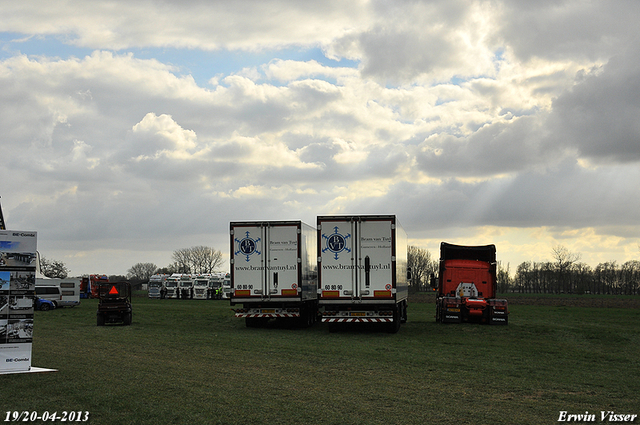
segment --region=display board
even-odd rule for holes
[[[31,359],[34,322],[34,305],[37,255],[37,233],[33,231],[0,230],[0,373],[27,371],[31,370]]]

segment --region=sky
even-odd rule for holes
[[[602,262],[640,260],[640,48],[640,1],[574,0],[417,1],[187,0],[24,2],[0,0],[0,201],[8,229],[37,231],[40,256],[65,263],[73,276],[90,273],[123,274],[137,262],[169,266],[173,251],[203,244],[222,251],[228,270],[230,221],[299,219],[314,226],[318,215],[395,214],[409,236],[409,243],[428,250],[437,259],[441,241],[466,245],[496,244],[498,260],[513,273],[523,261],[552,261],[552,248],[562,245],[593,267]]]

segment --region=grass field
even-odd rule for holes
[[[309,330],[272,326],[262,329],[245,328],[243,320],[234,318],[227,301],[152,300],[136,297],[132,325],[96,327],[96,300],[83,300],[79,307],[36,313],[32,366],[58,369],[55,373],[2,375],[1,421],[8,411],[89,411],[91,424],[431,424],[556,424],[561,410],[582,415],[586,410],[600,418],[600,410],[640,414],[640,309],[513,305],[508,327],[436,324],[433,303],[410,303],[409,320],[396,335],[368,329],[329,333],[327,326],[319,323]]]

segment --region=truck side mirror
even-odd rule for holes
[[[436,274],[431,273],[430,278],[430,286],[433,288],[437,288],[437,281],[435,275]]]
[[[412,271],[411,267],[408,267],[407,270],[407,280],[410,281],[412,280]]]

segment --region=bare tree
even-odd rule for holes
[[[179,273],[191,273],[190,264],[190,248],[182,248],[173,252],[172,257],[174,261],[174,266],[175,270]]]
[[[508,262],[506,268],[502,267],[502,262],[498,262],[497,269],[497,291],[501,293],[505,293],[509,291],[512,281],[510,275],[510,265]]]
[[[175,267],[178,272],[185,273],[213,273],[219,268],[222,263],[222,252],[211,247],[201,246],[194,246],[196,247],[177,249],[173,254],[173,259],[175,263]]]
[[[570,252],[567,248],[561,245],[559,245],[552,248],[552,252],[555,260],[557,269],[563,271],[569,269],[571,265],[575,263],[580,260],[581,256],[580,254]]]
[[[563,246],[559,245],[552,248],[553,256],[556,261],[555,263],[558,279],[560,292],[569,293],[574,292],[571,284],[570,273],[573,264],[579,261],[581,257],[580,254],[573,253]]]
[[[135,281],[148,281],[151,276],[155,273],[158,268],[154,263],[138,263],[133,266],[127,271],[127,279]]]
[[[47,277],[52,278],[57,278],[64,279],[69,275],[69,270],[66,266],[62,261],[54,260],[49,260],[44,257],[40,257],[40,269],[42,274]]]
[[[436,273],[438,265],[437,261],[432,259],[430,252],[428,250],[414,246],[409,246],[407,252],[408,262],[408,266],[411,270],[412,278],[411,286],[416,290],[424,290],[429,284],[430,277]]]

